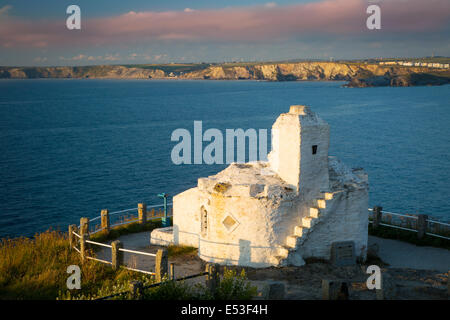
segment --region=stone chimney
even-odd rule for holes
[[[272,150],[268,156],[271,167],[284,181],[306,196],[317,197],[320,192],[329,190],[328,159],[329,137],[329,125],[319,117],[306,106],[300,105],[294,105],[290,107],[289,113],[284,113],[279,116],[272,127]]]

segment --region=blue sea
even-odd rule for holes
[[[173,195],[196,185],[198,177],[210,175],[222,170],[227,165],[174,165],[171,160],[171,150],[177,142],[171,142],[171,133],[179,127],[193,132],[193,120],[203,120],[203,130],[210,128],[269,129],[279,114],[288,111],[291,104],[307,104],[331,125],[330,155],[335,155],[351,167],[362,167],[368,172],[370,184],[370,206],[379,205],[389,211],[404,213],[425,213],[444,221],[450,221],[450,86],[393,88],[389,87],[351,89],[342,87],[343,82],[300,82],[133,80],[4,80],[0,81],[0,237],[27,236],[51,228],[66,230],[68,224],[77,223],[82,216],[96,217],[104,207],[112,211],[136,207],[138,202],[161,204],[157,194],[163,192]]]

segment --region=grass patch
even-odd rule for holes
[[[151,231],[157,228],[162,228],[162,223],[161,219],[156,219],[151,221],[147,221],[144,225],[137,222],[115,227],[111,229],[108,233],[104,231],[101,231],[95,234],[91,235],[91,240],[99,242],[105,242],[111,240],[115,240],[121,236],[129,234],[142,232],[147,231]],[[169,218],[170,224],[172,218]]]
[[[187,255],[192,256],[197,254],[197,248],[188,246],[181,246],[173,245],[169,245],[167,248],[169,257],[185,256]]]
[[[0,240],[0,299],[55,299],[62,293],[67,292],[66,282],[68,277],[67,267],[71,265],[79,265],[81,270],[81,290],[73,290],[84,295],[99,289],[107,282],[113,283],[119,279],[131,279],[135,273],[127,270],[120,270],[114,271],[110,266],[95,262],[90,260],[82,264],[78,253],[70,248],[67,233],[55,231],[48,231],[37,235],[32,238],[24,238],[4,239]]]
[[[399,240],[417,245],[418,246],[428,246],[447,249],[450,250],[450,240],[435,237],[426,235],[421,239],[417,239],[417,233],[405,230],[396,229],[384,226],[380,226],[375,230],[370,223],[368,229],[369,235],[390,239]]]
[[[79,254],[74,250],[70,249],[67,233],[49,230],[43,233],[37,234],[32,238],[0,239],[0,295],[0,299],[54,299],[58,297],[66,298],[71,295],[66,286],[66,281],[69,275],[66,271],[69,265],[78,265],[81,269],[81,278],[82,286],[81,290],[72,290],[78,296],[89,297],[100,290],[107,290],[116,284],[118,280],[127,281],[142,275],[125,269],[114,271],[110,266],[90,260],[82,265]],[[143,225],[136,223],[115,227],[109,233],[100,232],[91,236],[91,240],[101,242],[116,239],[123,235],[152,230],[162,226],[161,218],[147,222]],[[188,253],[188,249],[184,248],[177,251]]]
[[[168,74],[172,72],[175,73],[182,73],[180,72],[186,73],[204,70],[210,66],[211,65],[206,63],[202,63],[196,64],[197,63],[194,63],[190,64],[146,64],[128,65],[124,65],[125,67],[130,68],[137,68],[155,70],[161,70]]]

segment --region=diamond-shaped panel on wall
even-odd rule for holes
[[[222,223],[225,227],[228,230],[226,231],[232,232],[239,224],[239,223],[232,215],[228,214],[222,222]]]

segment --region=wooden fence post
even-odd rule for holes
[[[107,209],[103,209],[102,211],[101,209],[101,228],[107,232],[111,231],[110,230],[110,225],[109,212]]]
[[[72,249],[76,244],[76,236],[72,233],[77,231],[77,226],[73,224],[71,226],[70,224],[68,230],[69,236],[69,240],[70,248],[72,251]]]
[[[80,219],[80,235],[82,236],[84,234],[88,235],[89,233],[89,219],[87,217],[83,217],[81,218]]]
[[[220,282],[219,271],[219,266],[218,264],[208,263],[206,266],[206,272],[209,272],[206,276],[206,284],[212,295],[214,295],[218,287]]]
[[[155,269],[156,277],[155,275],[156,282],[162,282],[165,275],[167,275],[168,271],[168,254],[167,249],[159,249],[157,252],[156,256],[155,265]]]
[[[283,300],[285,297],[285,284],[281,282],[273,281],[268,282],[270,283],[265,284],[261,293],[261,298],[265,300]]]
[[[428,216],[424,214],[419,214],[418,217],[417,224],[417,228],[418,234],[417,232],[418,239],[422,239],[425,235],[427,231],[428,220]]]
[[[381,223],[382,219],[382,207],[378,206],[374,206],[373,209],[373,228],[376,229],[378,228],[380,223]]]
[[[449,300],[450,298],[450,276],[448,276],[447,279],[447,294]]]
[[[145,224],[147,220],[147,207],[145,203],[139,203],[138,205],[138,209],[139,223],[141,224]]]
[[[111,255],[112,259],[112,266],[114,270],[117,270],[122,264],[123,266],[123,251],[118,250],[122,248],[123,248],[123,244],[118,240],[111,242],[111,247],[112,251]]]
[[[381,287],[380,289],[376,289],[376,296],[377,300],[395,300],[397,292],[397,289],[396,284],[394,280],[390,275],[386,273],[382,273],[381,276]]]
[[[348,281],[342,280],[335,280],[323,279],[322,282],[322,299],[325,300],[348,300],[349,298],[349,290],[350,284]]]
[[[86,260],[86,256],[87,246],[86,241],[88,237],[88,235],[86,234],[81,234],[80,241],[80,253],[81,261],[83,264]]]
[[[175,276],[174,263],[170,263],[170,280],[173,280],[171,281],[175,280]]]
[[[142,282],[138,281],[131,281],[130,284],[130,292],[133,300],[140,300],[142,297],[143,286]]]

